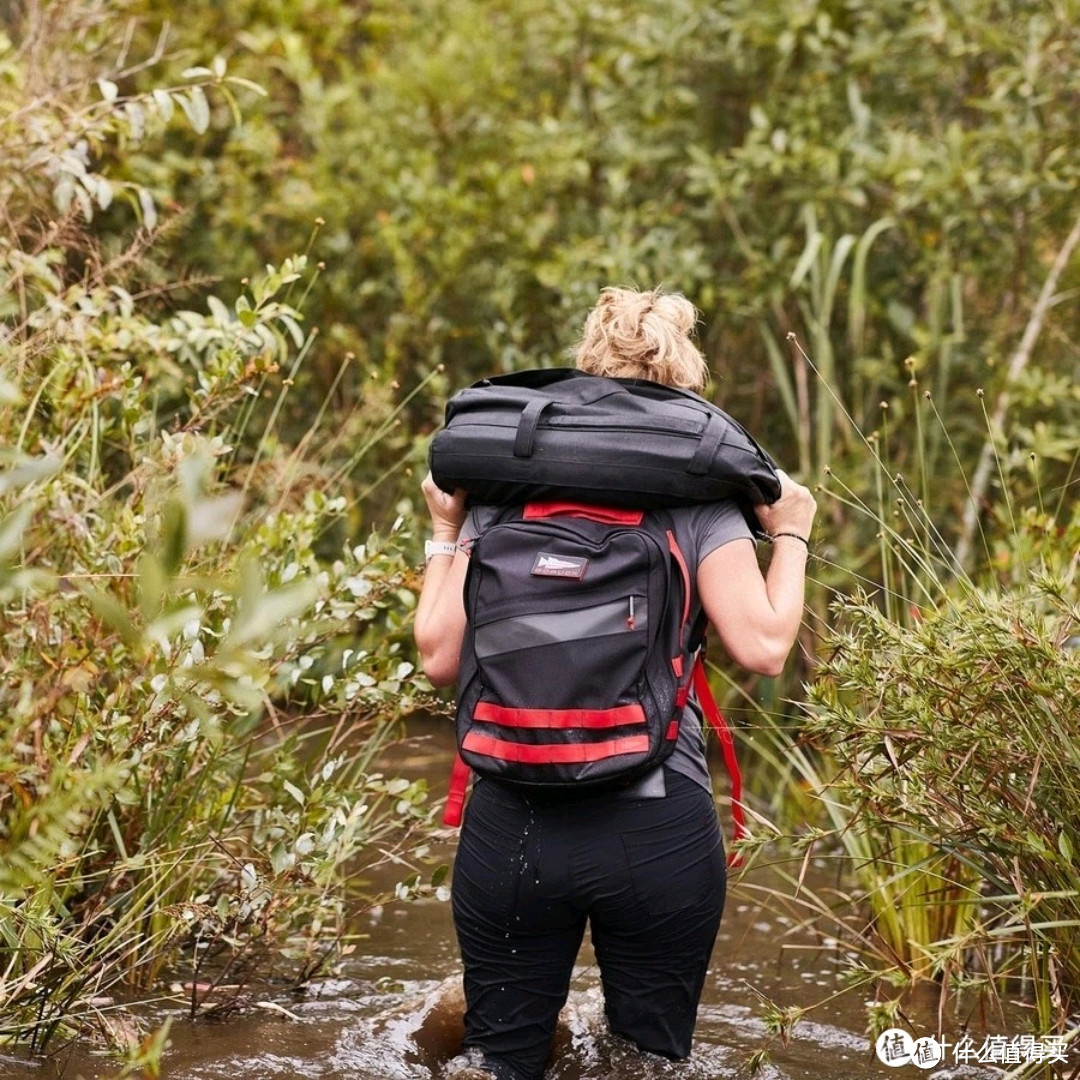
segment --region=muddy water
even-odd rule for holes
[[[748,1054],[769,1043],[771,1061],[758,1075],[766,1080],[863,1080],[868,1077],[923,1075],[911,1065],[896,1071],[879,1064],[865,1034],[865,992],[845,992],[837,950],[799,932],[791,920],[761,908],[755,886],[768,882],[761,870],[734,880],[703,998],[693,1056],[681,1065],[642,1059],[618,1046],[604,1034],[598,975],[588,943],[580,955],[550,1080],[715,1080],[743,1075]],[[459,972],[448,903],[425,900],[369,912],[359,929],[369,936],[334,980],[327,980],[303,998],[266,992],[264,1005],[222,1024],[191,1024],[175,1003],[147,1009],[146,1022],[174,1017],[163,1073],[166,1080],[290,1080],[301,1077],[323,1080],[435,1080],[456,1034],[457,1018],[442,1006],[446,986]],[[0,1080],[101,1080],[116,1074],[116,1065],[74,1046],[53,1060],[32,1062],[0,1050]],[[398,749],[388,769],[429,776],[434,787],[444,782],[451,752],[444,727],[423,730],[417,739]],[[784,1008],[796,1006],[811,1010],[785,1045],[769,1041],[762,1015],[765,998]],[[937,1029],[936,993],[908,1004],[906,1014],[921,1035]],[[971,1066],[942,1067],[931,1074],[938,1079],[990,1077],[1001,1073]],[[1021,1028],[990,1020],[991,1033],[1015,1035]],[[391,885],[401,873],[380,871]],[[442,853],[452,858],[452,840]]]

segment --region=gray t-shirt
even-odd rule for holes
[[[674,508],[668,511],[673,524],[677,542],[691,571],[691,614],[694,619],[701,611],[701,602],[697,592],[696,569],[710,553],[730,541],[744,538],[753,540],[753,535],[737,503],[731,499],[719,502]],[[712,790],[706,762],[704,737],[700,710],[693,699],[687,707],[689,713],[682,724],[675,750],[666,763],[671,769]],[[489,506],[475,506],[469,512],[460,537],[466,542],[480,535],[498,512],[498,508]],[[655,777],[645,779],[627,792],[638,796],[663,795],[662,776],[658,769]]]

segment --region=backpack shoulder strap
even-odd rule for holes
[[[443,824],[450,827],[459,827],[462,821],[463,809],[469,782],[471,770],[457,752],[451,771],[450,783],[443,814]]]
[[[734,742],[730,729],[716,703],[708,682],[702,651],[699,651],[694,663],[693,682],[695,692],[704,714],[719,740],[731,785],[731,809],[734,826],[733,841],[737,842],[748,836],[742,802],[742,779]],[[728,866],[736,867],[742,864],[742,856],[734,851],[728,853]]]

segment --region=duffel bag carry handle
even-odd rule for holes
[[[516,458],[532,456],[536,429],[542,412],[553,403],[551,399],[537,398],[527,403],[522,412],[518,425],[513,448],[513,454]]]
[[[725,440],[726,432],[724,423],[718,415],[709,414],[696,450],[686,468],[686,472],[691,475],[701,476],[706,475],[720,447]]]
[[[556,403],[556,399],[549,397],[537,397],[527,403],[522,411],[517,428],[513,449],[514,458],[529,457],[533,454],[535,436],[541,415],[549,406]],[[589,405],[614,394],[628,394],[626,388],[615,381],[600,377],[591,377],[586,380],[574,383],[575,397],[573,404]]]

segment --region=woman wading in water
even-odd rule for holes
[[[448,1065],[446,1075],[461,1080],[540,1080],[549,1058],[552,1036],[587,924],[597,958],[610,1030],[642,1051],[677,1060],[688,1056],[704,979],[723,910],[726,884],[724,849],[708,772],[700,716],[691,700],[672,755],[650,774],[620,789],[538,790],[477,778],[464,817],[452,883],[453,916],[464,965],[466,1051]],[[703,610],[730,659],[752,672],[776,676],[789,655],[801,623],[809,536],[817,506],[810,491],[781,473],[781,496],[756,514],[773,543],[768,569],[761,573],[753,534],[734,500],[668,510],[679,546],[692,570],[693,613]],[[586,322],[576,355],[577,368],[591,374],[642,379],[700,392],[708,379],[707,364],[691,337],[698,313],[681,294],[606,288]],[[466,617],[462,596],[470,543],[483,534],[496,510],[478,505],[466,512],[464,493],[446,494],[428,476],[421,486],[431,515],[433,542],[415,619],[415,636],[426,676],[435,686],[451,686],[458,677]]]

